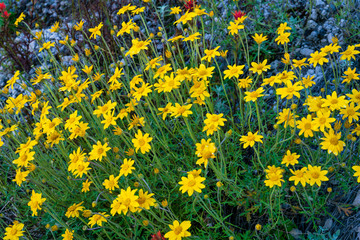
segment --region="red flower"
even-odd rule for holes
[[[190,0],[186,2],[185,3],[184,8],[185,6],[186,10],[190,11],[194,9],[196,5],[196,0]]]
[[[245,12],[237,11],[236,11],[232,13],[236,21],[238,18],[240,18],[246,15]]]
[[[162,235],[160,231],[159,230],[156,234],[150,235],[152,236],[151,240],[166,240]]]
[[[0,12],[1,12],[6,9],[6,7],[5,3],[1,2],[0,5]]]
[[[2,15],[2,17],[7,18],[11,15],[6,11],[4,11]]]

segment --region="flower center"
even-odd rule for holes
[[[334,137],[330,139],[330,143],[333,145],[338,145],[338,139],[335,137]]]
[[[182,232],[183,231],[181,226],[179,226],[174,229],[174,234],[177,235],[181,234]]]
[[[132,199],[128,198],[122,203],[126,206],[129,206],[131,202],[131,200]]]
[[[145,141],[142,137],[142,139],[139,139],[139,145],[141,146],[145,145]]]
[[[318,172],[314,172],[311,174],[312,178],[317,179],[319,178],[319,173]]]
[[[311,129],[311,123],[306,123],[304,126],[305,129]]]
[[[196,182],[195,180],[191,180],[188,182],[188,186],[191,187],[195,186]]]

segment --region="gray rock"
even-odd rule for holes
[[[300,50],[300,53],[304,56],[309,57],[312,52],[313,54],[314,50],[308,48],[304,48]]]
[[[307,28],[310,30],[314,30],[318,25],[314,20],[309,20],[307,23]]]

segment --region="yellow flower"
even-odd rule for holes
[[[237,22],[236,23],[232,22],[230,22],[230,26],[227,27],[228,31],[229,29],[229,34],[233,35],[238,34],[238,32],[239,30],[244,29],[244,25]]]
[[[252,37],[259,46],[262,42],[263,42],[267,40],[267,36],[263,36],[262,32],[260,35],[256,33],[254,34],[256,35],[252,36]]]
[[[55,46],[55,45],[54,41],[53,43],[49,41],[48,42],[44,42],[42,46],[39,50],[39,52],[40,52],[45,49],[50,49],[50,48]]]
[[[37,210],[41,210],[42,209],[41,206],[46,200],[46,198],[42,198],[42,193],[37,193],[33,190],[32,189],[32,193],[31,200],[28,202],[28,206],[32,207],[31,208],[32,214],[32,216],[37,216]]]
[[[326,58],[324,57],[328,54],[321,52],[317,51],[315,52],[310,54],[311,58],[308,59],[308,61],[311,65],[312,63],[314,68],[315,66],[316,68],[317,64],[318,64],[322,66],[325,63],[330,61]]]
[[[289,40],[290,33],[284,32],[282,33],[280,33],[278,37],[275,40],[277,44],[278,45],[287,43],[291,40]]]
[[[195,70],[197,70],[195,74],[193,75],[195,75],[199,78],[203,80],[207,80],[207,78],[211,78],[213,73],[213,69],[214,71],[215,67],[209,67],[207,68],[204,64],[200,64],[200,67]]]
[[[92,33],[89,38],[90,39],[94,38],[95,39],[98,37],[96,36],[101,36],[101,31],[100,31],[103,26],[103,25],[102,21],[99,25],[93,28],[89,28],[89,32],[91,32]]]
[[[103,221],[104,222],[108,222],[107,221],[106,217],[110,217],[111,216],[105,213],[107,212],[103,212],[101,213],[96,213],[91,217],[88,219],[90,220],[88,224],[91,228],[96,224],[100,226],[102,226]]]
[[[140,148],[142,154],[144,154],[150,151],[151,147],[149,143],[151,142],[153,138],[148,135],[150,134],[146,133],[143,136],[143,134],[139,129],[137,134],[135,134],[135,139],[132,139],[132,142],[134,145],[136,153]]]
[[[138,210],[139,205],[138,200],[139,196],[136,196],[135,193],[138,189],[131,190],[130,186],[129,188],[128,186],[127,190],[121,189],[121,191],[117,198],[113,201],[111,205],[111,209],[110,213],[114,216],[117,212],[119,214],[124,213],[122,214],[126,215],[128,211],[135,212]]]
[[[184,105],[182,107],[179,103],[175,103],[175,106],[171,107],[171,112],[172,112],[171,116],[175,116],[176,118],[181,116],[186,117],[189,115],[193,113],[190,109],[192,106],[192,104]]]
[[[356,50],[355,51],[355,46],[353,45],[349,45],[345,51],[340,53],[341,54],[341,58],[339,59],[344,60],[345,60],[345,59],[349,61],[352,59],[356,60],[355,59],[355,55],[356,55],[360,53],[360,51]]]
[[[308,180],[307,175],[306,177],[307,169],[306,167],[302,167],[304,168],[294,171],[291,168],[290,170],[293,175],[289,179],[289,181],[294,181],[295,186],[297,186],[299,182],[301,183],[303,187],[305,187]]]
[[[254,91],[249,92],[251,91],[246,91],[245,94],[244,100],[247,102],[251,101],[255,102],[258,98],[264,96],[263,91],[264,93],[264,89],[261,87],[256,90]]]
[[[303,66],[307,66],[310,64],[306,63],[307,58],[304,58],[299,60],[295,59],[293,61],[293,65],[301,70]]]
[[[224,79],[235,77],[235,78],[239,78],[240,75],[244,73],[242,70],[245,66],[246,65],[239,65],[239,66],[235,64],[233,66],[229,65],[228,66],[227,65],[228,69],[224,71],[225,77],[224,75]]]
[[[92,146],[93,148],[91,152],[89,154],[89,160],[97,160],[102,161],[102,158],[105,157],[106,157],[106,152],[110,150],[112,148],[108,147],[108,145],[106,142],[103,146],[102,143],[99,141],[97,141],[97,144]]]
[[[299,163],[298,159],[300,156],[295,153],[291,153],[290,150],[287,150],[287,152],[285,156],[283,158],[281,164],[285,164],[288,168],[289,164],[293,166],[298,163]]]
[[[134,160],[129,159],[125,158],[123,164],[121,166],[119,177],[120,176],[124,175],[126,177],[127,175],[132,173],[132,170],[136,169],[135,168],[134,166],[133,168]]]
[[[321,170],[321,166],[311,166],[309,163],[308,168],[306,174],[308,178],[308,183],[312,186],[316,183],[320,188],[322,181],[326,181],[330,180],[325,176],[328,172],[327,170]]]
[[[348,122],[351,123],[355,120],[357,121],[359,120],[360,112],[359,114],[360,105],[359,105],[355,107],[353,102],[346,106],[346,108],[340,110],[340,114],[344,115],[343,116],[342,118],[344,119],[347,118]]]
[[[156,201],[152,196],[154,196],[154,193],[150,193],[149,195],[148,191],[144,192],[143,189],[140,189],[139,192],[139,199],[138,197],[137,201],[139,204],[139,208],[136,210],[139,212],[143,209],[149,210],[151,206],[154,206]]]
[[[262,63],[258,63],[254,62],[251,63],[252,68],[248,69],[254,73],[263,74],[261,73],[268,71],[266,70],[270,69],[270,65],[266,65],[267,61],[267,59],[265,59]]]
[[[325,137],[320,139],[324,141],[320,143],[321,147],[321,149],[328,150],[329,155],[331,153],[332,153],[336,156],[342,151],[346,143],[340,140],[341,136],[341,132],[340,132],[337,134],[335,134],[333,129],[330,129],[328,133],[324,132]]]
[[[331,128],[331,124],[333,121],[334,123],[336,119],[330,117],[331,112],[329,111],[324,112],[320,111],[318,111],[316,112],[317,116],[314,120],[313,123],[315,128],[318,129],[319,127],[320,131],[325,132],[325,128],[329,129]]]
[[[331,111],[338,110],[339,110],[342,108],[346,108],[347,104],[348,104],[348,100],[345,99],[345,96],[342,96],[338,97],[336,91],[333,91],[332,95],[327,95],[325,100],[324,98],[323,102],[322,107],[329,107]]]
[[[18,26],[18,24],[22,22],[24,20],[25,16],[25,15],[26,14],[22,13],[20,15],[16,20],[14,24],[17,28]]]
[[[105,186],[105,188],[111,191],[115,190],[115,188],[119,188],[118,181],[120,177],[121,176],[114,177],[114,175],[110,175],[109,178],[110,179],[105,179],[103,183],[103,186]]]
[[[59,29],[59,22],[57,22],[59,21],[55,22],[55,24],[51,27],[50,32],[57,32]]]
[[[201,193],[202,190],[201,189],[205,188],[205,185],[201,183],[206,179],[203,177],[199,177],[201,176],[195,177],[191,174],[188,174],[188,177],[182,177],[180,182],[178,183],[181,185],[182,185],[179,190],[183,193],[187,192],[189,196],[193,196],[191,195],[195,192],[194,191]]]
[[[15,184],[18,184],[18,186],[21,186],[21,183],[27,180],[26,179],[26,178],[30,172],[31,171],[26,171],[22,172],[21,169],[21,168],[17,169],[16,170],[16,174],[15,179],[11,180],[17,183]]]
[[[122,7],[117,13],[117,15],[120,15],[126,13],[128,11],[132,11],[136,9],[136,6],[131,5],[131,3],[130,3],[127,5]]]
[[[360,166],[353,166],[352,168],[355,172],[353,176],[356,177],[358,177],[357,182],[360,183]]]
[[[24,231],[22,231],[24,224],[22,223],[17,222],[19,221],[15,221],[14,220],[13,225],[9,225],[6,229],[5,227],[5,235],[3,239],[4,240],[19,240],[19,237],[22,237]]]
[[[82,188],[81,192],[87,192],[91,190],[89,188],[92,182],[93,181],[89,181],[88,178],[86,181],[82,183]]]
[[[175,25],[179,23],[185,24],[189,21],[190,21],[195,17],[198,15],[194,12],[190,12],[188,11],[183,15],[178,19],[178,20],[174,22],[174,26]]]
[[[92,71],[93,67],[93,65],[89,66],[85,65],[85,68],[81,70],[84,72],[89,75]]]
[[[188,36],[189,37],[184,38],[183,40],[184,42],[188,41],[192,41],[193,42],[195,40],[201,39],[197,37],[201,36],[202,35],[198,32],[197,32],[193,34]]]
[[[172,8],[171,9],[170,15],[171,14],[178,14],[182,12],[180,11],[182,11],[180,7],[174,7]]]
[[[84,23],[82,19],[80,22],[78,22],[75,26],[74,24],[74,29],[77,31],[81,31],[83,29],[83,25]]]
[[[137,39],[133,39],[132,42],[132,46],[129,50],[125,55],[126,56],[130,55],[132,57],[137,54],[142,50],[146,50],[148,49],[147,45],[149,45],[151,40],[140,41]]]
[[[300,98],[300,94],[299,91],[303,89],[303,86],[301,86],[301,82],[297,82],[294,84],[293,85],[291,81],[287,81],[286,83],[286,87],[282,88],[280,88],[276,89],[276,93],[277,95],[281,95],[281,99],[282,99],[286,97],[287,99],[291,99],[295,96],[298,98]]]
[[[213,58],[215,59],[216,56],[220,56],[220,54],[217,50],[221,47],[219,46],[218,46],[214,49],[210,49],[212,50],[207,49],[203,52],[206,54],[205,56],[201,58],[201,60],[205,60],[209,62],[211,62],[212,57]]]
[[[207,167],[208,161],[211,157],[212,159],[216,157],[215,154],[217,150],[214,143],[211,142],[211,139],[205,140],[206,139],[202,139],[200,143],[196,143],[196,151],[195,153],[199,158],[196,163],[197,164],[199,165],[204,164],[205,168]]]
[[[82,211],[86,208],[83,206],[81,206],[83,202],[79,202],[81,203],[75,204],[75,203],[67,209],[67,212],[65,214],[66,217],[70,218],[70,217],[74,218],[75,217],[79,217],[79,211]]]
[[[359,79],[359,74],[356,73],[356,68],[352,69],[349,66],[348,69],[343,73],[347,76],[341,76],[345,79],[341,82],[344,83],[350,83],[351,80],[359,80],[360,78]]]
[[[180,224],[176,219],[173,223],[173,225],[169,225],[171,231],[167,232],[164,236],[165,238],[169,238],[169,240],[180,240],[184,237],[188,237],[191,236],[191,233],[187,231],[191,226],[191,222],[189,221],[185,221]]]
[[[303,117],[302,119],[297,122],[297,126],[300,130],[299,135],[305,134],[304,135],[305,138],[309,137],[313,137],[313,131],[317,131],[317,128],[314,123],[310,114],[306,116],[308,117],[307,118]]]
[[[73,236],[74,230],[70,231],[69,229],[66,229],[64,234],[60,235],[63,237],[63,240],[73,240]]]
[[[291,30],[291,27],[287,26],[287,22],[283,23],[282,22],[277,30],[277,34],[280,34],[285,32],[283,31],[290,30]]]
[[[281,172],[276,172],[278,173],[268,173],[266,176],[266,180],[264,180],[265,186],[270,186],[268,187],[273,188],[275,185],[281,187],[282,183],[285,181],[281,178],[283,177]]]
[[[254,133],[248,132],[248,134],[247,135],[243,135],[239,140],[240,140],[241,144],[243,144],[243,148],[252,147],[254,146],[255,142],[258,142],[263,143],[262,138],[264,137],[260,135],[258,135],[258,131],[253,134]]]

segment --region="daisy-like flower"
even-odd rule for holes
[[[18,27],[18,24],[22,22],[26,16],[23,12],[22,12],[19,17],[18,17],[14,23],[15,26]]]
[[[133,168],[134,160],[129,159],[125,158],[123,164],[121,166],[119,177],[120,176],[124,175],[126,177],[127,175],[132,173],[132,170],[136,169],[135,168],[134,166]]]
[[[139,130],[138,129],[138,133],[135,134],[135,138],[133,139],[132,140],[133,145],[134,143],[135,150],[137,153],[140,148],[141,153],[144,154],[150,151],[151,147],[151,146],[149,143],[151,142],[153,138],[148,135],[150,134],[146,133],[143,136],[143,133]]]
[[[283,182],[284,182],[282,173],[280,171],[276,173],[270,173],[266,175],[266,180],[264,180],[265,185],[271,188],[273,188],[275,185],[281,187],[282,183]]]
[[[280,34],[283,33],[287,30],[291,30],[291,27],[287,26],[287,22],[283,23],[281,23],[276,32],[278,33],[276,34]]]
[[[288,125],[292,127],[294,127],[296,123],[296,118],[299,116],[295,115],[295,120],[294,118],[294,114],[292,113],[290,108],[286,108],[281,112],[279,112],[279,116],[277,117],[277,121],[278,120],[276,124],[280,124],[284,123],[284,125],[285,129]]]
[[[264,89],[261,87],[256,90],[254,91],[249,92],[251,91],[246,91],[245,94],[244,100],[247,102],[251,101],[255,102],[258,98],[264,96],[263,91],[264,93]]]
[[[79,202],[81,203],[75,204],[75,203],[67,209],[67,212],[65,214],[66,217],[70,218],[70,217],[74,218],[75,217],[79,217],[79,211],[83,211],[85,208],[84,206],[80,206],[84,203],[83,202]]]
[[[250,87],[252,82],[252,77],[251,79],[248,75],[248,77],[240,79],[238,79],[238,86],[239,88],[243,88],[245,89]]]
[[[100,213],[96,213],[88,219],[90,220],[88,224],[92,228],[96,223],[98,226],[102,226],[103,222],[107,222],[107,217],[109,217],[111,216],[105,213],[107,212],[104,212]]]
[[[341,136],[341,132],[337,133],[339,134],[334,133],[334,130],[331,128],[328,133],[324,132],[325,137],[320,139],[324,141],[320,143],[322,145],[321,149],[328,150],[329,155],[331,153],[332,153],[337,156],[343,149],[346,143],[340,140]]]
[[[207,113],[206,116],[208,118],[204,120],[205,128],[202,130],[207,132],[207,135],[212,134],[219,129],[219,126],[224,126],[224,122],[227,121],[225,118],[221,118],[223,117],[223,114],[211,114]]]
[[[212,159],[216,157],[215,154],[217,150],[214,143],[211,142],[211,139],[205,140],[206,139],[202,139],[200,143],[196,143],[196,151],[195,153],[199,158],[196,163],[197,164],[199,165],[204,164],[205,168],[207,167],[208,161],[210,158]]]
[[[225,77],[224,75],[224,79],[231,78],[233,77],[238,78],[241,74],[245,73],[241,70],[246,66],[244,65],[239,65],[239,66],[235,64],[233,66],[229,65],[228,66],[227,65],[228,69],[224,71]]]
[[[313,137],[313,131],[317,131],[317,129],[314,124],[311,116],[309,113],[306,118],[304,117],[299,121],[297,122],[297,126],[300,130],[299,135],[305,134],[304,135],[305,138],[309,137]]]
[[[97,141],[97,144],[92,146],[93,148],[91,152],[89,154],[89,160],[97,160],[102,161],[102,158],[105,157],[106,157],[106,152],[110,150],[112,148],[108,147],[108,145],[106,142],[103,146],[102,143],[99,141]]]
[[[320,131],[325,132],[325,128],[329,129],[331,128],[331,124],[333,121],[334,123],[336,119],[330,117],[331,112],[329,111],[324,112],[320,111],[318,111],[316,112],[317,116],[313,121],[314,126],[316,129],[320,129]]]
[[[44,42],[42,46],[39,50],[39,52],[43,51],[45,49],[50,49],[50,48],[55,46],[55,43],[50,41],[46,42]]]
[[[356,60],[355,59],[355,55],[359,54],[360,52],[360,51],[356,50],[355,51],[355,46],[353,45],[349,45],[345,51],[340,53],[341,54],[341,58],[339,59],[344,60],[345,60],[345,59],[349,61],[352,59]]]
[[[352,69],[349,66],[348,69],[344,72],[345,76],[341,76],[345,79],[341,82],[344,83],[350,83],[351,80],[359,80],[360,78],[359,79],[359,74],[356,73],[356,68]]]
[[[321,166],[311,166],[309,163],[308,168],[306,174],[308,178],[308,182],[312,187],[315,183],[320,187],[322,182],[324,181],[328,181],[329,180],[325,175],[329,172],[326,170],[321,170]]]
[[[22,230],[24,226],[24,224],[22,223],[17,222],[19,221],[15,221],[14,220],[13,225],[9,225],[6,229],[5,227],[5,235],[3,239],[4,240],[19,240],[19,238],[23,236],[24,231]]]
[[[203,80],[207,80],[207,78],[211,78],[213,73],[213,69],[214,71],[215,67],[208,67],[208,68],[203,64],[201,64],[199,68],[195,69],[197,70],[195,74],[197,77]]]
[[[263,137],[262,135],[258,135],[258,131],[253,134],[254,133],[248,132],[248,134],[247,135],[243,135],[239,140],[240,140],[241,144],[243,144],[243,148],[252,147],[254,146],[255,142],[258,142],[263,143],[262,139]]]
[[[214,60],[216,56],[220,56],[220,52],[216,51],[221,47],[219,46],[218,46],[214,49],[210,49],[212,50],[207,49],[204,51],[205,55],[205,56],[201,58],[201,60],[205,60],[209,62],[211,62],[211,59],[214,58]]]
[[[148,48],[147,46],[149,45],[151,41],[150,39],[143,41],[139,41],[139,39],[132,39],[132,46],[129,50],[125,55],[126,56],[130,55],[130,57],[132,57],[137,54],[142,50],[147,50]]]
[[[356,177],[358,177],[357,180],[358,183],[360,183],[360,166],[353,166],[352,168],[355,172],[353,176]]]
[[[263,42],[267,40],[267,36],[263,36],[262,32],[260,35],[256,33],[254,34],[256,35],[252,36],[252,37],[259,46],[262,42]]]
[[[139,193],[139,199],[138,197],[137,201],[139,204],[139,208],[137,208],[138,213],[139,212],[142,211],[142,208],[148,210],[149,210],[151,206],[154,206],[156,201],[152,196],[154,196],[154,193],[150,193],[149,195],[148,191],[144,192],[143,189],[140,189],[138,195]]]
[[[293,61],[293,65],[301,70],[303,66],[309,66],[309,65],[307,62],[306,64],[307,58],[304,58],[299,60],[295,59]]]
[[[332,95],[327,95],[325,100],[324,98],[323,102],[322,107],[329,107],[331,111],[338,110],[339,110],[342,108],[346,108],[348,103],[348,100],[345,99],[345,96],[342,96],[338,97],[336,91],[334,91],[333,90]]]
[[[345,108],[340,110],[340,114],[341,114],[344,116],[342,117],[343,119],[347,118],[348,122],[351,123],[355,120],[357,121],[359,120],[360,112],[359,114],[360,105],[359,105],[355,107],[353,102],[352,102]]]
[[[180,11],[182,11],[180,7],[174,7],[169,9],[171,10],[170,14],[178,14],[182,12]]]
[[[32,189],[32,194],[31,199],[28,203],[27,205],[31,207],[32,215],[32,216],[36,216],[38,215],[37,210],[41,210],[42,209],[41,206],[46,200],[46,198],[42,198],[42,193],[37,193],[33,190]]]
[[[193,113],[190,109],[192,106],[192,104],[184,105],[183,106],[178,103],[175,103],[175,106],[171,107],[171,112],[172,112],[171,116],[175,116],[175,118],[182,116],[183,117],[187,117]]]
[[[89,188],[92,182],[91,180],[90,182],[88,178],[86,181],[82,183],[82,188],[81,192],[87,192],[91,190]]]
[[[193,34],[188,36],[189,37],[185,37],[183,40],[184,42],[188,41],[192,41],[193,42],[195,40],[201,39],[198,37],[202,35],[198,32],[197,32]]]
[[[230,22],[230,26],[227,27],[228,31],[229,29],[229,34],[233,35],[238,34],[238,31],[242,29],[244,29],[244,25],[243,24],[233,23],[235,22]]]
[[[298,163],[299,163],[298,158],[301,156],[295,153],[291,153],[290,150],[287,150],[286,156],[285,154],[282,160],[281,164],[285,164],[288,168],[289,164],[293,166]]]
[[[350,101],[351,101],[358,104],[360,103],[360,91],[356,90],[357,89],[352,89],[352,93],[350,94],[346,94],[346,97],[347,95],[350,99]]]
[[[251,64],[252,68],[248,69],[254,73],[258,73],[259,75],[263,73],[264,72],[265,72],[270,69],[271,66],[270,65],[266,65],[267,61],[267,59],[264,60],[264,61],[260,63],[252,62]]]
[[[307,172],[307,168],[305,167],[301,168],[303,169],[295,170],[295,171],[291,169],[290,170],[293,175],[289,179],[289,181],[294,181],[295,186],[297,186],[299,182],[301,183],[303,187],[305,187],[308,180],[308,178],[306,174]]]
[[[191,233],[187,231],[191,226],[191,222],[189,221],[184,221],[180,224],[176,219],[173,223],[173,225],[169,225],[171,231],[167,232],[164,236],[164,237],[169,239],[170,240],[180,240],[184,237],[188,237],[191,236]]]
[[[194,192],[195,191],[199,193],[201,193],[201,189],[205,188],[205,185],[201,183],[206,180],[205,179],[204,177],[194,177],[194,175],[190,174],[188,174],[188,177],[181,177],[181,181],[179,183],[181,186],[179,190],[183,193],[187,192],[190,195],[188,196],[192,196]]]
[[[172,71],[172,69],[171,64],[166,64],[168,65],[165,65],[159,68],[156,72],[154,76],[154,80],[155,79],[159,77],[162,79],[163,79],[165,75],[168,71]]]
[[[19,186],[21,186],[22,182],[26,181],[26,178],[30,172],[31,171],[26,171],[22,172],[21,169],[21,168],[17,169],[16,168],[16,172],[15,179],[11,180],[15,182],[17,182],[15,183]]]
[[[168,103],[164,108],[159,108],[157,109],[161,112],[157,114],[160,115],[162,114],[162,118],[164,121],[168,114],[171,114],[171,107],[173,107],[172,103]]]
[[[91,34],[89,38],[90,39],[94,38],[95,39],[98,37],[96,36],[101,36],[101,31],[100,31],[103,26],[103,24],[101,21],[100,24],[97,26],[93,28],[89,28],[89,32],[91,32]]]
[[[291,99],[295,96],[298,98],[300,98],[300,93],[298,92],[304,88],[305,87],[301,86],[301,82],[297,82],[294,84],[293,85],[291,81],[287,81],[286,84],[287,85],[283,88],[280,88],[276,89],[276,93],[277,95],[281,95],[281,99],[285,98],[290,99]]]
[[[302,81],[301,82],[304,87],[304,88],[308,88],[314,85],[315,83],[315,82],[311,80],[315,77],[313,76],[308,75],[305,79],[305,77],[302,77]]]
[[[283,32],[281,33],[280,33],[278,37],[275,40],[277,44],[278,45],[287,43],[291,40],[289,40],[289,36],[292,34],[287,32]]]
[[[79,22],[75,25],[74,24],[74,29],[77,31],[81,31],[83,28],[84,21],[82,20]]]
[[[69,229],[66,229],[64,234],[60,235],[63,237],[63,240],[73,240],[73,236],[74,230],[70,231]]]
[[[111,175],[110,174],[109,179],[105,179],[103,183],[103,186],[111,192],[112,191],[116,189],[114,188],[119,188],[118,181],[120,177],[120,175],[116,177],[113,176],[115,175]]]
[[[330,61],[326,58],[324,57],[328,54],[321,52],[317,51],[315,52],[310,54],[311,58],[308,59],[309,64],[313,64],[313,67],[316,67],[317,65],[318,64],[322,66],[325,62],[326,63]]]
[[[137,189],[132,190],[129,186],[125,191],[123,188],[117,198],[113,201],[111,205],[111,209],[110,213],[114,216],[117,212],[119,214],[123,213],[125,216],[129,210],[131,212],[136,212],[138,209],[139,205],[138,201],[137,201],[139,197],[135,195]]]

